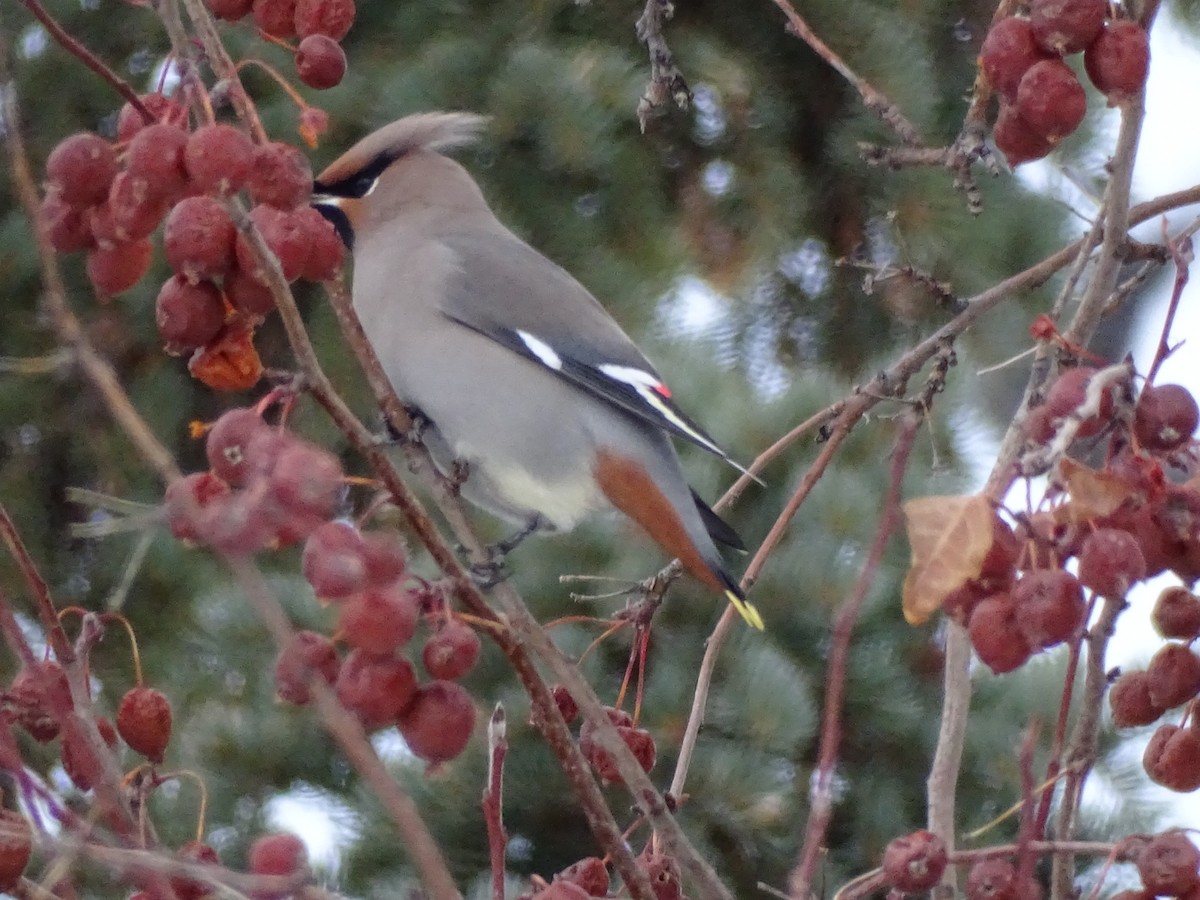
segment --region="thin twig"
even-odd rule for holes
[[[481,798],[481,805],[487,830],[492,880],[492,900],[505,900],[505,853],[508,839],[503,823],[503,768],[508,749],[504,706],[498,702],[488,723],[487,734],[488,762],[487,779]]]

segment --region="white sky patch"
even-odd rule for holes
[[[730,322],[726,302],[719,293],[703,279],[695,276],[684,276],[677,281],[673,289],[659,304],[658,317],[662,325],[669,329],[670,333],[691,338],[706,337],[719,327]]]
[[[343,854],[357,837],[358,820],[354,810],[325,792],[312,788],[298,788],[273,798],[266,804],[265,817],[272,828],[293,833],[305,843],[312,865],[331,874],[336,874]]]

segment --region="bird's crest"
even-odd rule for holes
[[[406,154],[422,150],[440,152],[472,143],[487,122],[487,118],[473,113],[457,112],[430,112],[407,116],[381,128],[363,138],[325,169],[316,180],[318,186],[331,187],[347,181],[367,169],[380,170]]]

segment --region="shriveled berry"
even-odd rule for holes
[[[230,21],[238,21],[251,13],[253,0],[206,0],[206,4],[215,18]]]
[[[373,731],[395,722],[416,695],[418,684],[414,668],[407,660],[393,656],[378,656],[356,648],[348,655],[339,672],[335,685],[336,694],[342,705],[357,715],[365,730]]]
[[[1016,607],[1010,594],[1000,593],[987,598],[979,602],[971,613],[968,625],[971,642],[979,658],[997,674],[1001,674],[1012,671],[1024,664],[1034,652],[1020,625]]]
[[[1154,703],[1150,695],[1150,683],[1147,673],[1142,671],[1131,671],[1121,675],[1109,690],[1109,701],[1115,726],[1122,728],[1142,726],[1152,724],[1163,714],[1164,708]]]
[[[309,684],[310,677],[320,677],[328,684],[333,684],[338,677],[340,663],[334,643],[326,636],[308,630],[296,632],[277,657],[274,670],[276,691],[281,700],[296,705],[306,705],[312,701],[312,693]]]
[[[1184,728],[1168,724],[1159,727],[1149,741],[1143,756],[1143,765],[1150,779],[1156,783],[1178,792],[1189,792],[1200,789],[1200,732],[1193,728]]]
[[[46,170],[47,179],[55,186],[62,199],[74,206],[84,207],[101,202],[106,198],[111,183],[117,172],[117,159],[111,144],[98,135],[90,132],[79,132],[64,139],[52,151],[47,161]]]
[[[327,600],[335,600],[348,597],[364,589],[366,585],[366,564],[364,559],[362,535],[351,523],[339,520],[324,523],[309,536],[302,553],[302,572],[318,597]]]
[[[253,321],[259,321],[266,318],[277,307],[272,290],[236,265],[225,277],[223,283],[226,299],[242,316]]]
[[[258,205],[250,212],[250,217],[279,263],[285,279],[290,282],[300,277],[310,253],[312,240],[310,232],[296,212],[281,209],[267,205]],[[260,263],[247,236],[239,234],[236,244],[237,268],[264,284],[269,283],[268,269]]]
[[[182,845],[175,854],[181,861],[206,865],[219,865],[220,861],[215,849],[202,841],[192,840]],[[204,881],[178,876],[170,878],[170,885],[179,900],[199,900],[212,894],[212,885]]]
[[[310,241],[310,251],[304,262],[301,277],[311,281],[325,281],[335,277],[343,264],[345,247],[332,224],[314,208],[310,206],[302,206],[295,211],[294,216],[303,226],[308,233]]]
[[[570,883],[583,889],[588,897],[606,897],[609,891],[610,880],[607,869],[603,860],[596,857],[587,857],[574,863],[556,875],[554,881]]]
[[[947,864],[947,849],[944,841],[932,832],[921,830],[893,839],[886,847],[883,858],[883,868],[889,882],[896,890],[906,893],[924,892],[930,890],[939,882]]]
[[[1101,596],[1116,599],[1123,598],[1131,585],[1146,578],[1146,562],[1137,540],[1127,532],[1116,528],[1098,528],[1084,539],[1079,555],[1079,579],[1082,584]]]
[[[577,719],[579,712],[578,705],[566,687],[562,685],[554,685],[551,689],[552,696],[566,724],[570,725]]]
[[[1170,709],[1189,701],[1200,692],[1200,657],[1186,645],[1177,643],[1168,643],[1155,653],[1147,667],[1148,689],[1152,703],[1164,709]]]
[[[149,269],[153,254],[153,246],[150,239],[143,239],[117,244],[105,248],[97,247],[88,252],[86,270],[89,279],[98,293],[104,296],[120,294],[136,285]]]
[[[335,41],[341,41],[349,31],[354,21],[356,12],[354,0],[298,0],[295,11],[294,24],[296,33],[302,38],[314,35],[323,35]]]
[[[401,715],[398,722],[399,730],[412,752],[433,766],[457,757],[466,747],[473,729],[476,713],[469,692],[456,682],[435,681],[420,687],[409,706]]]
[[[614,758],[596,742],[594,726],[589,722],[585,722],[581,729],[579,746],[582,753],[603,781],[618,783],[623,782]],[[652,769],[656,760],[656,748],[652,737],[647,730],[633,726],[626,715],[621,723],[613,722],[618,734],[646,772]]]
[[[1140,94],[1146,82],[1150,57],[1150,47],[1146,31],[1136,21],[1118,20],[1107,24],[1084,52],[1085,71],[1096,88],[1106,95],[1110,105],[1116,105]]]
[[[303,39],[296,52],[295,63],[297,74],[301,81],[308,86],[317,90],[329,89],[340,84],[346,72],[347,64],[345,53],[336,41],[322,34],[313,34]]]
[[[1046,51],[1062,55],[1081,52],[1100,35],[1107,12],[1106,0],[1033,0],[1030,4],[1030,19],[1035,38]]]
[[[126,692],[121,701],[116,718],[116,727],[125,743],[154,763],[160,763],[171,736],[172,714],[169,701],[159,690],[145,687],[135,687]]]
[[[57,190],[51,189],[46,193],[39,210],[39,223],[54,249],[61,253],[69,253],[90,249],[94,244],[88,212],[66,202]]]
[[[177,355],[190,352],[212,340],[224,325],[225,309],[220,290],[210,281],[201,281],[191,284],[181,276],[175,275],[165,282],[156,299],[156,324],[167,353]]]
[[[339,630],[346,641],[353,646],[375,654],[390,654],[406,644],[415,633],[418,619],[416,606],[406,591],[396,585],[390,588],[368,590],[349,598],[342,603],[339,610]]]
[[[252,472],[248,449],[263,430],[272,430],[255,408],[236,408],[226,412],[219,417],[208,432],[206,439],[206,455],[211,471],[234,487],[244,486]]]
[[[1086,613],[1082,587],[1077,577],[1061,569],[1046,569],[1029,572],[1017,582],[1011,593],[1019,627],[1030,647],[1044,649],[1065,641],[1083,624]]]
[[[366,568],[366,577],[369,586],[379,588],[387,587],[404,576],[407,566],[407,553],[403,540],[394,532],[373,531],[363,533],[363,556]]]
[[[137,240],[151,235],[167,213],[167,202],[153,191],[145,178],[124,171],[117,174],[112,183],[107,201],[93,210],[92,225],[93,235],[100,246]]]
[[[294,20],[296,0],[253,0],[252,11],[256,26],[270,36],[283,39],[291,38],[295,35]]]
[[[423,649],[422,658],[425,669],[434,679],[455,680],[464,676],[473,668],[479,656],[481,644],[479,637],[471,627],[456,619],[450,619],[434,634],[427,641]]]
[[[218,196],[228,196],[240,190],[252,169],[255,150],[254,145],[246,134],[235,126],[219,123],[203,126],[192,133],[186,144],[184,159],[188,175],[193,184],[206,193]]]
[[[29,863],[32,853],[32,830],[28,820],[16,810],[8,809],[0,809],[0,891],[10,892],[16,894],[22,876]]]
[[[1054,147],[1046,138],[1035,130],[1020,116],[1015,103],[1002,102],[996,122],[993,128],[993,140],[1011,167],[1042,158],[1049,154]],[[1034,434],[1034,425],[1038,426],[1039,431],[1053,431],[1049,414],[1038,414],[1045,406],[1033,411],[1026,423],[1027,430],[1037,439],[1039,434]],[[1039,438],[1043,443],[1050,437]]]
[[[210,472],[197,472],[172,481],[166,489],[164,502],[165,520],[172,534],[179,540],[199,541],[198,525],[202,520],[205,508],[215,500],[226,496],[231,492],[228,484]]]
[[[682,874],[678,863],[673,857],[661,852],[650,852],[649,847],[642,857],[656,900],[685,900],[682,887]]]
[[[8,703],[15,714],[16,722],[41,744],[51,740],[59,734],[59,721],[69,715],[73,707],[68,681],[63,667],[53,660],[42,660],[24,667],[17,673],[7,692]]]
[[[1200,408],[1189,390],[1178,384],[1148,385],[1142,392],[1136,407],[1134,423],[1134,434],[1141,446],[1149,451],[1168,451],[1176,449],[1190,439],[1200,422]]]
[[[966,892],[967,900],[1020,900],[1020,894],[1018,890],[1018,872],[1010,861],[994,857],[978,861],[968,873]]]
[[[307,202],[311,194],[313,176],[310,164],[305,156],[293,146],[282,142],[272,142],[259,146],[255,152],[253,167],[246,187],[255,204],[265,204],[289,211]]]
[[[1190,641],[1200,636],[1200,598],[1182,586],[1169,586],[1160,592],[1151,616],[1152,623],[1163,637]]]
[[[126,157],[127,171],[146,180],[152,193],[163,199],[178,197],[187,187],[188,175],[184,163],[184,151],[189,139],[186,131],[177,125],[168,123],[156,123],[144,127],[137,131],[129,145]]]
[[[253,327],[250,323],[230,321],[212,342],[199,350],[189,359],[188,370],[193,377],[215,390],[226,391],[243,391],[252,388],[262,377],[263,367],[253,343]]]
[[[229,215],[215,199],[205,196],[196,196],[184,199],[174,207],[167,219],[164,234],[164,247],[167,259],[173,270],[191,281],[218,278],[233,266],[236,229]]]
[[[1009,100],[1015,100],[1018,86],[1022,76],[1033,64],[1050,57],[1034,40],[1032,26],[1028,19],[1013,16],[1001,20],[992,26],[985,37],[980,52],[979,63],[993,88]]]
[[[252,843],[248,855],[249,869],[253,874],[284,876],[295,874],[307,868],[308,864],[307,848],[297,835],[287,833],[274,833],[261,836]]]
[[[1086,94],[1073,70],[1060,60],[1052,59],[1035,63],[1023,76],[1018,88],[1016,109],[1022,119],[1036,132],[1040,134],[1051,144],[1056,144],[1078,128],[1086,113]]]
[[[1198,885],[1200,880],[1197,870],[1200,865],[1200,851],[1183,831],[1168,831],[1154,837],[1138,854],[1136,864],[1142,883],[1148,892],[1160,896],[1182,897]]]
[[[187,111],[184,105],[158,92],[139,95],[139,99],[153,118],[153,122],[165,122],[182,126],[187,123]],[[150,124],[140,112],[127,102],[122,107],[118,115],[117,134],[119,142],[128,142],[142,129]]]

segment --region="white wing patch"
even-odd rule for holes
[[[561,358],[552,347],[534,335],[522,330],[518,330],[515,332],[531,353],[535,356],[546,366],[556,371],[561,371],[564,365]]]
[[[681,417],[677,413],[664,399],[671,396],[670,390],[653,374],[633,367],[611,364],[605,364],[598,367],[599,371],[609,378],[626,384],[633,388],[640,398],[663,418],[688,435],[699,444],[725,459],[729,459],[723,450]]]

